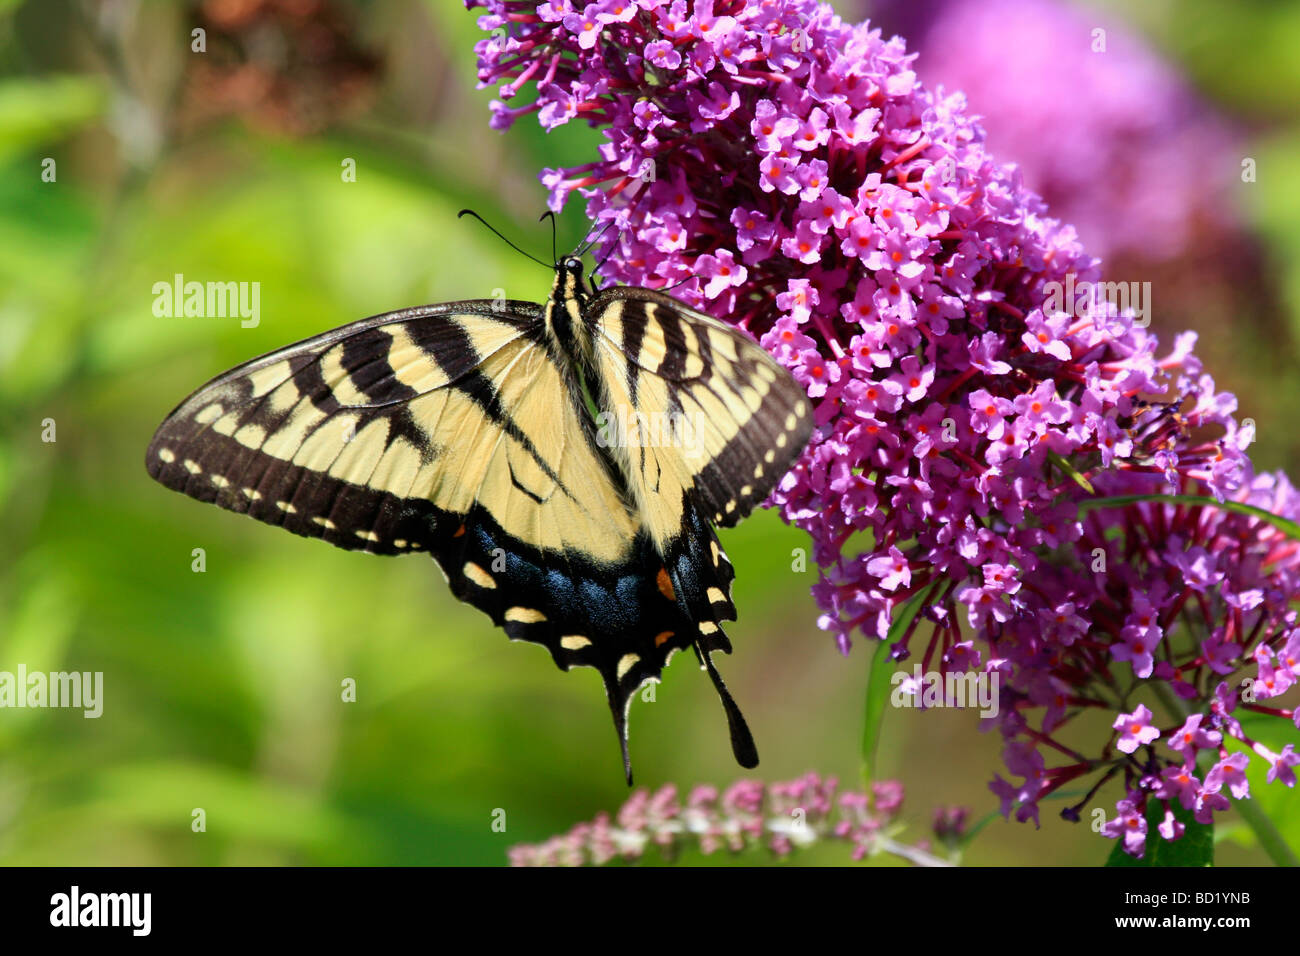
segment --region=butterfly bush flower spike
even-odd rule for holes
[[[925,671],[975,668],[999,679],[1005,770],[990,783],[1008,816],[1038,822],[1040,802],[1068,784],[1121,782],[1124,794],[1106,834],[1143,853],[1148,802],[1189,806],[1204,820],[1245,796],[1240,761],[1265,760],[1275,781],[1293,783],[1294,753],[1276,754],[1247,733],[1244,714],[1295,719],[1295,708],[1271,702],[1300,677],[1300,632],[1291,602],[1300,592],[1300,550],[1269,520],[1215,506],[1232,500],[1295,519],[1300,502],[1287,477],[1253,472],[1231,394],[1219,391],[1195,355],[1192,333],[1164,345],[1128,315],[1076,292],[1101,278],[1098,263],[1009,166],[992,158],[962,94],[922,86],[903,40],[842,21],[828,6],[807,0],[639,0],[635,3],[468,1],[482,10],[479,80],[501,91],[491,109],[498,128],[532,115],[548,130],[577,120],[600,130],[604,140],[589,163],[543,173],[555,210],[577,195],[598,227],[608,226],[603,273],[611,280],[663,289],[757,337],[814,401],[818,431],[768,502],[813,537],[821,625],[845,653],[860,639],[884,639],[901,605],[924,594],[922,611],[892,649],[895,660],[918,657]],[[1058,735],[1088,710],[1101,710],[1114,729],[1084,754]],[[1160,717],[1129,697],[1159,683],[1193,716]],[[1094,498],[1172,493],[1205,498],[1193,504],[1161,500],[1095,506]],[[1196,759],[1217,762],[1203,777]]]
[[[660,858],[675,859],[684,850],[693,849],[708,855],[722,850],[733,854],[762,847],[778,858],[788,857],[798,850],[829,842],[848,845],[855,860],[886,853],[919,865],[948,865],[946,860],[931,853],[927,845],[907,845],[894,839],[900,827],[896,818],[903,804],[903,787],[895,781],[877,781],[868,791],[840,790],[836,779],[811,773],[791,781],[765,785],[759,781],[741,780],[721,792],[710,786],[695,786],[683,801],[671,783],[654,792],[642,790],[635,792],[612,818],[604,813],[538,845],[517,845],[508,852],[514,866],[576,866],[639,862],[654,850]],[[935,835],[949,848],[960,843],[968,813],[964,808],[952,807],[935,813]]]

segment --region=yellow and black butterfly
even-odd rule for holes
[[[387,555],[428,551],[441,567],[455,596],[482,610],[512,638],[544,644],[560,667],[593,666],[603,677],[630,784],[626,723],[630,698],[646,681],[656,681],[674,651],[690,647],[708,672],[724,704],[736,760],[747,768],[759,760],[751,734],[709,656],[732,648],[718,622],[737,618],[729,590],[734,573],[710,524],[732,526],[761,503],[803,450],[812,430],[811,407],[802,389],[761,347],[734,329],[662,293],[642,288],[584,286],[582,260],[576,253],[554,263],[556,279],[548,302],[477,300],[416,307],[364,319],[242,364],[198,389],[162,422],[147,450],[147,472],[170,489],[341,547]]]

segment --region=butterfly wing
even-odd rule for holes
[[[732,526],[763,501],[799,456],[812,431],[811,407],[801,387],[759,345],[719,321],[653,290],[621,287],[604,291],[591,301],[588,311],[608,427],[604,437],[627,473],[629,486],[659,547],[669,552],[693,523],[686,518],[693,507],[719,526]],[[725,594],[733,574],[712,533],[699,550],[710,555]],[[735,619],[729,596],[720,609]]]
[[[701,662],[710,672],[727,712],[737,759],[747,767],[758,759],[744,722],[711,663],[710,651],[731,649],[720,622],[737,618],[730,591],[734,573],[709,522],[732,526],[763,501],[801,453],[812,431],[811,407],[802,389],[760,346],[719,321],[653,290],[619,287],[599,293],[587,305],[583,321],[591,331],[593,359],[602,414],[599,438],[618,463],[652,541],[664,558],[678,602],[698,629]]]
[[[522,302],[495,313],[478,303],[462,303],[379,315],[298,343],[241,365],[201,387],[168,416],[151,440],[146,463],[151,476],[172,489],[306,536],[321,537],[341,547],[390,554],[429,549],[427,522],[409,502],[424,500],[450,507],[464,499],[441,479],[450,449],[435,434],[445,417],[454,427],[467,429],[493,413],[472,414],[483,389],[481,366],[487,359],[506,366],[530,345],[525,333],[536,320],[536,307]],[[467,430],[462,442],[478,437]]]
[[[427,551],[439,562],[455,595],[484,611],[512,638],[542,643],[561,667],[594,666],[602,674],[628,770],[625,723],[630,696],[647,680],[656,680],[673,651],[692,645],[695,628],[673,598],[662,558],[628,498],[621,477],[595,444],[579,392],[546,349],[539,306],[528,303],[465,302],[389,313],[352,324],[248,362],[200,388],[167,417],[155,434],[146,456],[149,473],[164,485],[198,499],[346,548],[388,554]]]
[[[602,377],[617,418],[626,414],[651,431],[648,441],[628,441],[631,474],[636,475],[656,532],[669,535],[677,525],[674,498],[683,491],[718,525],[732,527],[763,501],[798,458],[812,433],[812,408],[802,388],[762,347],[733,328],[670,297],[652,290],[620,287],[602,292],[588,305]],[[679,422],[673,441],[664,442],[664,422]]]

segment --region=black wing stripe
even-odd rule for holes
[[[313,361],[306,362],[293,373],[293,382],[301,396],[309,400],[313,406],[326,415],[331,415],[339,411],[342,407],[330,385],[324,381],[318,354]]]
[[[414,388],[399,379],[388,358],[390,349],[394,343],[394,336],[383,328],[379,327],[365,331],[343,342],[342,366],[354,386],[368,397],[373,404],[380,405],[409,401],[419,394]]]
[[[679,313],[675,310],[656,308],[654,314],[654,320],[658,322],[662,330],[665,348],[665,354],[656,374],[670,381],[677,381],[683,378],[686,368],[687,350],[686,339]],[[624,316],[629,310],[625,309]]]
[[[635,356],[639,354],[646,330],[646,314],[641,311],[633,314],[625,314],[622,323],[622,338],[621,347],[624,354],[628,356]],[[637,386],[640,368],[635,362],[629,361],[627,369],[627,379],[629,394],[634,404],[637,399]]]
[[[445,330],[437,351],[426,353],[440,365],[455,387],[471,398],[497,426],[523,447],[543,472],[566,494],[570,494],[549,464],[502,406],[499,392],[492,382],[478,367],[487,356],[479,356],[467,332],[461,327]]]
[[[483,377],[477,370],[482,362],[489,357],[478,352],[465,328],[458,323],[451,322],[435,326],[414,328],[411,332],[412,339],[432,361],[438,365],[453,384],[462,384],[466,378]],[[475,395],[477,390],[472,386],[466,389],[469,394]],[[490,408],[490,400],[484,400],[485,411]]]

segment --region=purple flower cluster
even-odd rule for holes
[[[708,855],[723,849],[733,853],[764,846],[779,858],[827,839],[849,844],[856,861],[878,853],[890,853],[922,865],[943,865],[924,848],[898,843],[891,835],[904,796],[901,784],[889,780],[873,784],[870,791],[837,791],[837,780],[811,773],[790,782],[765,785],[757,781],[739,781],[720,794],[713,786],[694,787],[683,804],[674,785],[667,785],[652,793],[642,790],[635,792],[612,819],[604,812],[589,823],[580,823],[567,833],[537,845],[517,845],[508,852],[513,866],[577,866],[639,861],[652,846],[669,859],[691,846]],[[963,836],[966,815],[959,807],[936,814],[936,832],[948,843]]]
[[[532,112],[547,129],[580,117],[605,133],[597,160],[542,175],[557,209],[577,189],[597,225],[609,224],[607,277],[638,285],[663,288],[755,335],[809,392],[819,428],[770,501],[813,538],[822,626],[847,653],[855,634],[885,639],[901,605],[915,598],[923,607],[892,647],[897,661],[919,653],[927,671],[981,671],[1000,680],[1005,763],[1015,782],[994,778],[1006,813],[1037,821],[1040,800],[1085,773],[1127,782],[1122,812],[1176,799],[1206,818],[1244,790],[1224,784],[1231,736],[1270,763],[1270,775],[1292,785],[1294,755],[1272,753],[1246,736],[1233,712],[1240,707],[1291,717],[1295,711],[1261,704],[1300,677],[1296,615],[1288,605],[1300,591],[1297,545],[1265,520],[1196,504],[1142,503],[1088,509],[1096,495],[1208,494],[1300,518],[1300,500],[1284,477],[1252,476],[1232,395],[1218,392],[1192,352],[1195,335],[1181,335],[1166,355],[1132,317],[1083,292],[1100,279],[1097,264],[1011,168],[991,159],[961,95],[939,96],[919,84],[902,41],[845,22],[814,0],[601,0],[593,3],[470,0],[493,37],[479,44],[481,84],[501,87],[493,122],[501,128]],[[1167,692],[1207,733],[1171,750],[1179,726],[1142,725],[1134,700],[1149,688]],[[1091,707],[1126,717],[1097,752],[1082,755],[1058,739],[1060,727]],[[1194,758],[1204,748],[1219,762],[1202,780]],[[1176,790],[1165,772],[1185,773],[1192,782]],[[1248,695],[1239,681],[1245,667],[1255,668]],[[537,97],[513,106],[526,84]]]
[[[1055,216],[1073,225],[1091,253],[1098,256],[1133,255],[1148,261],[1166,259],[1185,249],[1199,229],[1231,234],[1239,226],[1230,187],[1239,181],[1241,154],[1226,123],[1210,111],[1173,67],[1112,17],[1088,14],[1061,0],[888,0],[869,4],[880,26],[901,32],[919,54],[916,68],[925,82],[964,91],[988,134],[990,149],[1018,164],[1028,185],[1045,198]]]

